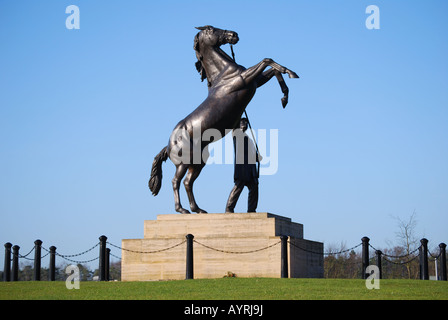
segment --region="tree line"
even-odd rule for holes
[[[419,253],[420,239],[424,237],[418,237],[416,229],[417,225],[416,212],[414,211],[406,220],[399,217],[392,217],[396,222],[398,230],[395,234],[397,244],[385,249],[376,249],[382,251],[382,260],[381,262],[383,279],[419,279],[420,273]],[[337,254],[329,254],[324,259],[324,278],[361,278],[361,264],[362,266],[361,254],[353,251]],[[439,249],[435,248],[429,251],[431,252],[428,258],[429,276],[436,276],[436,260],[433,255],[438,256]],[[333,252],[335,253],[345,251],[345,245],[341,244],[339,248],[333,245],[330,246],[325,250],[329,253]],[[369,264],[373,265],[377,264],[374,250],[371,250]],[[437,267],[440,268],[440,261],[438,261]]]
[[[396,246],[392,248],[380,250],[383,252],[381,264],[382,268],[382,279],[419,279],[420,275],[419,252],[411,253],[408,254],[404,247]],[[362,273],[361,269],[362,263],[362,257],[360,252],[356,252],[354,250],[339,254],[328,254],[324,259],[324,278],[362,278]],[[429,277],[436,275],[436,260],[431,256],[428,257]],[[376,258],[373,251],[370,255],[369,264],[373,265],[377,264]],[[344,251],[344,246],[337,250],[335,247],[329,248],[329,253]],[[437,261],[437,267],[440,268],[440,261]],[[437,274],[440,275],[440,269]]]

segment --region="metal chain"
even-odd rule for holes
[[[65,257],[66,256],[61,256],[62,258],[71,262],[73,262],[79,264],[88,263],[99,259],[99,257],[94,258],[89,260],[79,261],[70,259]]]
[[[99,244],[99,242],[92,247],[91,248],[84,251],[80,253],[76,254],[68,255],[64,255],[60,254],[57,252],[55,252],[55,254],[63,258],[72,257],[74,257],[82,255],[92,250],[98,246]],[[43,247],[42,248],[48,252],[49,252],[49,250]]]
[[[33,258],[28,258],[27,256],[32,253],[35,248],[34,247],[25,255],[21,255],[20,252],[17,256],[14,252],[11,252],[11,253],[13,257],[16,256],[19,258],[22,258],[32,261],[35,259]]]
[[[34,261],[34,258],[29,258],[25,256],[22,257],[22,255],[21,257],[19,253],[19,258],[23,258],[30,261]]]
[[[390,263],[397,265],[402,265],[407,264],[413,261],[419,257],[417,256],[415,256],[407,261],[402,262],[398,262],[392,261],[384,257],[382,257],[384,260]]]
[[[439,254],[436,256],[432,254],[429,250],[428,248],[428,252],[430,256],[434,259],[438,259],[440,257],[441,253],[440,251]]]
[[[156,253],[166,251],[181,245],[187,241],[185,240],[183,240],[183,241],[177,244],[170,247],[158,250],[150,251],[139,251],[127,249],[121,247],[116,245],[109,242],[106,242],[110,245],[118,249],[130,252],[144,254]]]
[[[30,260],[34,260],[34,257],[33,259],[29,258],[26,257],[29,255],[34,251],[35,247],[34,247],[25,255],[21,255],[19,252],[19,258],[24,258]]]
[[[410,255],[412,255],[422,247],[420,245],[419,247],[410,252],[410,253],[398,256],[388,255],[389,254],[382,253],[382,257],[383,256],[391,258],[395,258],[397,259],[406,257]],[[373,250],[378,251],[378,250],[369,243],[369,245]]]
[[[353,250],[362,245],[362,242],[357,245],[345,250],[343,250],[339,252],[333,252],[323,253],[323,255],[335,255],[348,252]],[[300,248],[301,249],[305,251],[307,250]],[[318,252],[313,252],[316,253],[321,254]]]
[[[343,250],[339,252],[331,252],[325,253],[313,251],[306,249],[303,248],[293,243],[288,240],[288,244],[289,243],[295,247],[303,251],[315,254],[331,255],[335,255],[347,252],[352,250],[360,246],[362,243],[359,244],[351,248],[344,250]]]
[[[121,260],[122,258],[115,255],[111,253],[110,254],[111,256],[117,259]]]
[[[196,240],[192,240],[202,246],[212,250],[221,252],[225,253],[238,254],[243,254],[256,252],[264,250],[272,247],[277,245],[282,242],[280,241],[279,241],[273,244],[263,248],[249,251],[242,251],[238,252],[234,251],[230,251],[219,249],[214,248],[201,243]]]
[[[88,260],[75,260],[67,258],[69,257],[74,257],[79,256],[91,251],[99,245],[99,242],[92,247],[82,252],[77,254],[65,255],[60,254],[57,252],[54,254],[66,260],[71,262],[80,264],[87,263],[88,263],[96,260],[100,258],[98,257]],[[42,246],[40,247],[48,253],[41,257],[42,258],[46,257],[47,255],[51,253],[48,249]]]

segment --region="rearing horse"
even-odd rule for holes
[[[194,38],[194,48],[197,58],[196,67],[201,76],[202,81],[207,79],[208,85],[208,96],[195,110],[177,124],[170,137],[169,142],[154,159],[152,166],[151,175],[148,185],[154,196],[158,194],[161,187],[162,175],[162,163],[169,157],[176,167],[176,171],[172,181],[176,211],[182,213],[191,213],[187,210],[182,208],[179,195],[179,185],[185,174],[184,184],[188,197],[191,211],[199,213],[208,213],[197,206],[193,192],[193,184],[205,165],[208,157],[208,144],[214,141],[201,141],[202,134],[205,130],[213,128],[220,132],[220,137],[224,137],[227,130],[237,127],[244,110],[253,97],[257,88],[269,81],[274,75],[277,79],[283,93],[282,104],[284,108],[288,101],[288,89],[281,74],[288,74],[290,78],[299,78],[294,72],[278,64],[271,59],[265,58],[259,63],[247,69],[237,63],[219,47],[225,44],[235,44],[239,41],[238,34],[232,31],[218,29],[211,26],[197,27],[200,31]],[[199,150],[201,160],[193,159]],[[267,67],[271,68],[264,72]]]

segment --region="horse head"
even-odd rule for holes
[[[211,47],[216,48],[221,46],[225,44],[235,45],[239,40],[238,34],[233,31],[225,30],[213,27],[209,25],[201,27],[197,27],[195,28],[201,31],[195,35],[194,42],[194,48],[198,60],[196,64],[197,71],[201,74],[201,79],[202,81],[208,77],[202,63],[203,57],[202,53],[206,48]]]
[[[197,27],[195,28],[201,31],[196,35],[195,40],[195,50],[199,51],[200,46],[220,46],[228,43],[231,44],[236,44],[239,40],[238,34],[234,31],[224,30],[207,25],[209,26]]]

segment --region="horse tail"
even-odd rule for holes
[[[158,194],[161,187],[162,181],[162,163],[166,161],[168,157],[167,147],[164,147],[155,157],[152,165],[151,174],[148,184],[148,186],[154,196]]]

